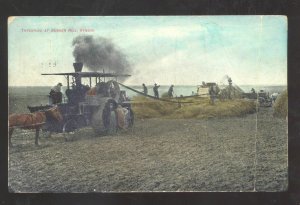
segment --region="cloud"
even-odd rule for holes
[[[27,85],[31,84],[38,85],[55,84],[57,79],[48,78],[41,78],[40,73],[45,72],[62,72],[73,71],[72,65],[73,61],[71,41],[77,34],[67,33],[61,34],[57,33],[41,34],[18,32],[20,27],[59,27],[64,26],[73,28],[75,20],[77,27],[93,27],[97,31],[92,35],[99,36],[104,36],[111,39],[128,57],[129,62],[133,64],[135,68],[127,82],[131,84],[152,83],[156,81],[161,84],[198,84],[202,81],[217,81],[226,74],[230,76],[236,84],[253,83],[286,83],[286,24],[274,20],[270,21],[264,17],[262,33],[259,26],[260,18],[246,17],[191,17],[185,18],[181,17],[145,18],[128,17],[124,18],[106,17],[100,19],[96,18],[72,17],[71,21],[49,18],[22,18],[16,19],[9,27],[10,32],[9,39],[9,85]],[[57,68],[42,68],[41,64],[50,60],[56,60]],[[24,64],[30,71],[24,72]]]
[[[239,57],[236,46],[229,49],[221,48],[208,52],[207,52],[196,47],[179,50],[175,49],[167,55],[156,58],[153,62],[141,62],[136,64],[135,70],[139,70],[139,73],[133,73],[132,77],[127,80],[126,83],[131,84],[143,84],[141,83],[151,84],[155,82],[160,84],[197,85],[203,81],[210,82],[208,81],[220,83],[218,82],[226,75],[230,76],[233,80],[233,82],[239,85],[252,84],[285,84],[287,79],[286,68],[286,64],[278,61],[275,62],[266,60],[263,61],[250,59]],[[270,72],[270,70],[274,70],[277,72]],[[229,50],[232,52],[228,53]]]

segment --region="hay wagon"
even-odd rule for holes
[[[259,104],[262,107],[271,107],[272,105],[272,100],[267,92],[263,90],[260,90],[257,95]]]
[[[131,105],[126,96],[125,91],[121,91],[117,81],[119,77],[127,77],[131,75],[99,72],[82,72],[83,63],[73,63],[75,72],[65,73],[51,73],[43,74],[41,75],[61,76],[65,76],[67,81],[67,88],[65,92],[66,98],[60,102],[54,104],[58,107],[64,119],[60,122],[56,121],[47,121],[44,127],[46,131],[65,134],[65,139],[67,140],[67,134],[83,127],[89,126],[93,127],[94,131],[99,134],[115,133],[119,129],[127,129],[133,126],[134,116]],[[49,95],[49,105],[33,106],[27,106],[31,113],[32,112],[42,111],[50,108],[55,105],[51,102],[51,98]],[[89,85],[85,85],[81,82],[84,78],[89,80]]]
[[[256,93],[255,91],[250,93],[244,93],[243,92],[242,97],[245,98],[256,100],[258,101],[260,107],[271,107],[272,105],[272,99],[266,91],[262,90],[260,90],[260,91]]]

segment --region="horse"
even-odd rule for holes
[[[17,114],[13,114],[9,115],[9,144],[12,145],[11,140],[12,135],[15,128],[28,129],[35,129],[35,145],[38,145],[39,132],[42,127],[46,122],[47,120],[52,119],[50,120],[62,121],[63,117],[59,111],[57,106],[54,107],[49,109],[44,111],[44,112],[40,111],[40,112],[29,113]]]

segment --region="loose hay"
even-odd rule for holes
[[[288,93],[286,89],[283,93],[278,96],[275,102],[274,107],[274,111],[273,115],[277,117],[286,117],[288,112]]]
[[[249,101],[238,99],[226,101],[219,101],[214,104],[216,105],[211,105],[208,98],[191,98],[181,99],[177,101],[173,99],[176,103],[160,101],[143,97],[142,95],[137,97],[133,98],[133,103],[132,107],[136,117],[141,118],[156,118],[158,117],[172,119],[179,119],[196,118],[198,119],[216,117],[225,117],[240,116],[251,113],[254,113],[256,109],[256,105],[254,101]],[[179,107],[180,101],[191,102],[191,104],[184,104],[182,103]]]

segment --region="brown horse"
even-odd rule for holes
[[[46,123],[47,118],[51,118],[57,120],[57,121],[61,121],[64,119],[63,118],[60,112],[57,107],[57,106],[54,107],[49,109],[43,112],[37,112],[26,114],[13,114],[9,115],[9,144],[12,145],[11,141],[11,137],[14,129],[16,128],[27,129],[34,129],[36,130],[35,137],[35,144],[38,145],[39,130],[40,130],[42,126]]]

